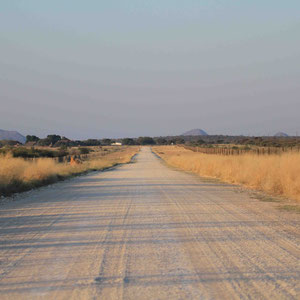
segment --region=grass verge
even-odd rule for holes
[[[8,196],[14,193],[21,192],[46,185],[74,176],[97,170],[103,170],[120,164],[129,163],[134,155],[139,151],[139,147],[123,147],[118,151],[112,152],[100,157],[95,157],[77,164],[63,163],[59,163],[50,158],[41,158],[33,161],[20,158],[15,158],[9,155],[7,155],[0,157],[0,196]]]
[[[265,192],[270,194],[289,198],[300,202],[300,153],[284,153],[280,155],[261,155],[249,154],[228,156],[211,154],[196,153],[181,147],[173,146],[158,146],[151,149],[168,164],[175,167],[198,174],[198,175],[206,177],[216,178],[228,183],[245,185],[243,186]],[[269,198],[264,201],[271,201]]]

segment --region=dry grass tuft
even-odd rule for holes
[[[0,195],[9,195],[13,193],[28,190],[32,188],[55,182],[62,179],[75,175],[78,175],[93,170],[102,170],[121,163],[128,163],[131,159],[138,151],[138,147],[126,147],[117,151],[100,157],[96,157],[90,160],[86,160],[79,164],[62,163],[58,163],[54,160],[50,158],[42,158],[34,160],[25,160],[21,158],[14,158],[10,155],[0,156]]]
[[[217,155],[198,153],[193,152],[177,146],[163,146],[161,147],[153,147],[153,151],[155,152],[169,164],[187,171],[190,171],[202,176],[217,178],[228,183],[241,184],[251,188],[263,191],[275,195],[283,196],[300,201],[300,153],[284,153],[281,155],[265,155],[258,156],[254,154],[235,155],[231,156]]]

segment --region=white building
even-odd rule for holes
[[[116,143],[111,143],[111,146],[122,146],[122,143],[120,142],[114,142]]]

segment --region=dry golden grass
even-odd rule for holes
[[[93,158],[90,160],[86,160],[79,164],[62,163],[58,163],[54,160],[50,158],[42,158],[34,160],[25,160],[21,158],[14,158],[9,155],[4,156],[0,156],[0,195],[8,195],[13,193],[27,190],[36,187],[55,182],[61,179],[93,170],[102,170],[121,163],[128,163],[134,155],[138,152],[139,148],[137,147],[122,147],[117,151],[98,157]]]
[[[153,151],[166,161],[170,165],[180,168],[184,170],[193,172],[201,176],[217,178],[225,182],[244,185],[250,188],[262,191],[275,195],[279,195],[300,201],[300,153],[286,153],[279,155],[262,155],[258,156],[254,154],[234,155],[230,156],[196,153],[178,146],[163,146],[161,147],[153,147]]]

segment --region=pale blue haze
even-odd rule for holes
[[[24,134],[35,134],[42,136],[51,133],[58,133],[72,138],[109,137],[179,134],[191,128],[202,128],[212,134],[245,134],[256,135],[273,134],[281,130],[293,135],[300,131],[300,1],[257,0],[251,1],[215,0],[157,1],[80,1],[0,0],[0,128],[19,131]]]

